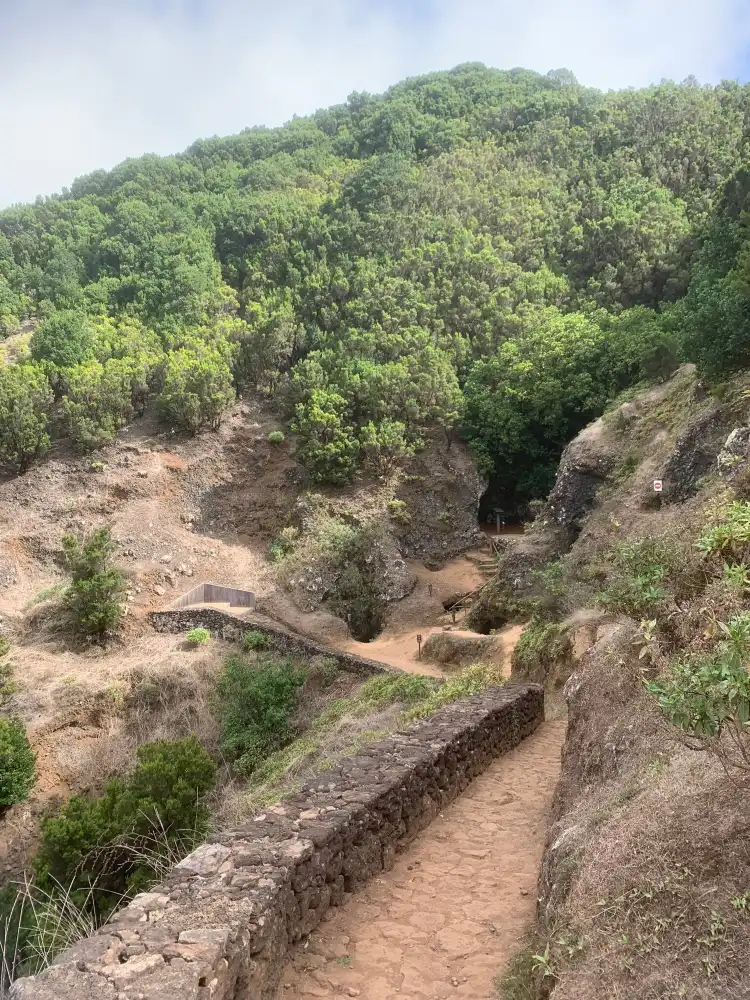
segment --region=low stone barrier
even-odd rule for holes
[[[497,756],[509,750],[534,730],[543,719],[543,692],[539,686],[508,686],[491,689],[450,706],[325,771],[299,792],[259,815],[242,830],[202,846],[180,863],[161,888],[139,895],[94,936],[78,943],[59,958],[58,964],[35,977],[19,980],[10,990],[10,1000],[272,1000],[291,949],[317,926],[328,909],[375,875],[391,867],[397,854]]]
[[[377,661],[367,659],[356,654],[335,651],[288,629],[284,626],[262,615],[246,613],[239,616],[209,607],[203,608],[173,609],[150,613],[149,619],[154,629],[161,632],[180,633],[187,632],[196,627],[206,628],[214,637],[232,641],[241,641],[243,634],[251,630],[258,631],[269,637],[277,648],[290,653],[306,656],[323,656],[337,661],[340,668],[361,676],[371,676],[375,674],[398,672]]]

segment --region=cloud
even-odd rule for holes
[[[178,151],[200,136],[232,133],[252,124],[276,124],[346,98],[352,90],[380,91],[401,78],[474,60],[500,67],[524,66],[542,71],[569,66],[583,83],[604,88],[643,85],[665,77],[681,79],[692,73],[706,83],[741,74],[743,53],[750,49],[750,11],[743,0],[488,0],[240,0],[111,0],[106,5],[92,0],[28,0],[20,6],[5,0],[2,24],[0,46],[0,205],[60,189],[80,174],[148,151],[162,153]]]

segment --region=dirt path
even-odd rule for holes
[[[442,1000],[449,997],[482,1000],[495,996],[491,983],[520,941],[534,915],[536,880],[544,842],[547,814],[559,768],[565,722],[548,722],[518,747],[492,764],[416,841],[393,868],[330,915],[285,970],[278,1000],[313,997],[358,996],[365,1000]]]
[[[365,643],[350,641],[343,648],[347,651],[382,662],[407,672],[442,677],[455,672],[455,668],[449,671],[437,664],[431,664],[418,658],[417,634],[422,635],[423,642],[433,633],[442,632],[442,626],[437,625],[411,629],[394,635],[387,631],[371,642]],[[498,643],[496,651],[489,655],[484,659],[503,663],[506,668],[506,675],[510,676],[510,657],[523,629],[524,625],[511,625],[497,632]],[[450,634],[476,638],[478,633],[458,629],[454,629]]]

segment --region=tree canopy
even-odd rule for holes
[[[39,398],[39,424],[21,432],[29,446],[4,445],[19,469],[46,447],[46,399],[34,372],[46,378],[63,410],[60,425],[81,449],[101,447],[154,398],[165,422],[190,433],[217,426],[236,392],[263,392],[277,402],[300,437],[299,452],[315,480],[341,483],[367,463],[380,467],[418,449],[428,428],[463,433],[487,469],[496,494],[517,502],[545,491],[561,446],[625,384],[663,374],[678,356],[697,359],[711,373],[750,362],[750,258],[746,214],[750,88],[729,82],[703,88],[692,80],[606,94],[581,85],[566,68],[541,74],[467,64],[401,82],[380,96],[353,92],[346,102],[273,129],[251,128],[235,136],[198,141],[178,156],[142,156],[76,180],[62,194],[0,212],[0,337],[12,334],[26,318],[37,319],[24,376],[16,379],[21,415],[30,398]]]

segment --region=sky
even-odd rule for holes
[[[750,3],[746,0],[274,0],[0,0],[0,207],[60,190],[77,176],[146,152],[177,153],[199,137],[230,134],[252,125],[275,125],[345,99],[353,90],[379,92],[403,78],[474,60],[503,69],[521,66],[542,72],[561,67],[571,68],[581,83],[605,89],[646,85],[664,78],[681,80],[691,74],[706,84],[729,78],[750,81]]]

